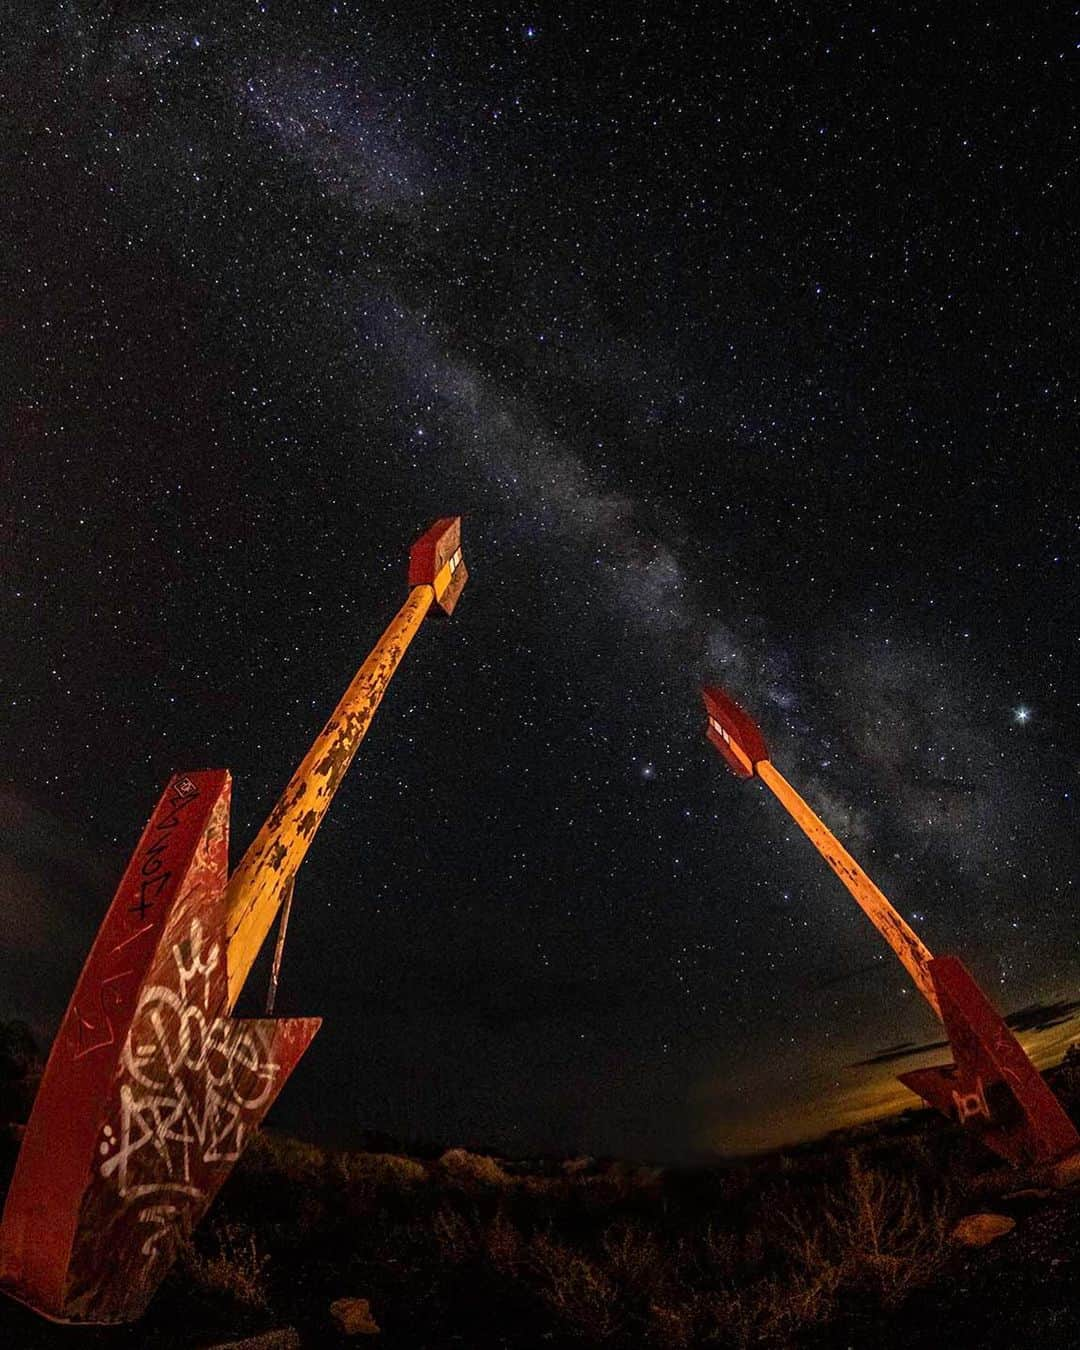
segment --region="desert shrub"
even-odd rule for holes
[[[711,1223],[702,1233],[697,1245],[698,1267],[708,1285],[727,1282],[734,1278],[743,1254],[744,1240],[740,1235]]]
[[[612,1210],[625,1203],[630,1192],[628,1180],[624,1174],[607,1172],[599,1174],[580,1176],[565,1180],[565,1190],[556,1189],[553,1194],[556,1198],[564,1199],[567,1210],[583,1217],[595,1219],[606,1215]]]
[[[269,1257],[260,1251],[253,1231],[244,1225],[234,1222],[224,1222],[214,1228],[208,1238],[206,1252],[190,1243],[181,1254],[181,1264],[191,1282],[206,1292],[225,1296],[248,1307],[264,1309],[268,1306],[266,1273]]]
[[[483,1247],[484,1253],[491,1265],[502,1274],[515,1274],[520,1268],[523,1256],[524,1240],[522,1235],[504,1211],[500,1209],[488,1225],[483,1235]]]
[[[249,1224],[265,1234],[276,1233],[287,1246],[301,1243],[327,1221],[329,1204],[335,1198],[327,1186],[329,1171],[326,1154],[319,1148],[271,1131],[257,1130],[252,1133],[236,1168],[225,1184],[217,1209]]]
[[[930,1280],[947,1253],[946,1207],[938,1196],[923,1193],[913,1180],[874,1169],[852,1153],[842,1182],[823,1183],[810,1169],[794,1191],[787,1179],[766,1187],[745,1231],[713,1223],[673,1246],[648,1308],[648,1341],[664,1350],[701,1345],[740,1347],[792,1345],[809,1328],[832,1321],[846,1292],[867,1296],[887,1311],[896,1307],[912,1289]]]
[[[407,1156],[385,1153],[342,1153],[336,1160],[340,1181],[347,1185],[354,1184],[368,1185],[374,1188],[387,1188],[397,1190],[406,1190],[427,1181],[428,1171],[423,1164]]]
[[[1054,1072],[1051,1085],[1068,1110],[1075,1112],[1080,1109],[1080,1042],[1073,1042],[1068,1048],[1062,1061]]]
[[[657,1237],[638,1222],[619,1222],[604,1233],[601,1242],[601,1251],[607,1272],[614,1282],[643,1294],[659,1282],[664,1272],[664,1257]]]
[[[688,1346],[761,1347],[786,1347],[808,1326],[828,1320],[834,1312],[840,1273],[833,1264],[820,1261],[808,1270],[791,1269],[746,1279],[739,1269],[743,1246],[733,1234],[710,1230],[694,1244],[686,1244],[686,1259],[669,1263],[666,1277],[660,1282],[647,1311],[647,1339],[663,1350],[680,1350]]]
[[[20,1080],[40,1074],[44,1061],[32,1032],[27,1024],[18,1020],[0,1022],[0,1080]]]
[[[533,1236],[528,1248],[527,1259],[529,1269],[535,1278],[544,1304],[565,1328],[589,1340],[606,1341],[618,1334],[625,1322],[617,1287],[599,1263],[578,1250],[556,1241],[547,1234]]]
[[[473,1218],[462,1213],[450,1206],[443,1204],[430,1217],[429,1230],[442,1260],[454,1266],[475,1258],[480,1249],[480,1237],[477,1224]]]
[[[650,1305],[647,1329],[647,1339],[650,1344],[666,1350],[681,1350],[694,1344],[697,1337],[699,1319],[694,1303],[686,1300],[676,1303],[659,1302]]]
[[[438,1160],[438,1166],[448,1178],[464,1186],[473,1185],[484,1187],[501,1187],[511,1184],[512,1180],[494,1159],[486,1155],[472,1153],[464,1149],[456,1148],[445,1151]]]
[[[549,1177],[528,1175],[521,1178],[518,1184],[521,1193],[532,1201],[542,1203],[553,1203],[567,1194],[571,1183],[561,1177]]]
[[[248,1160],[228,1182],[218,1208],[231,1222],[204,1237],[187,1264],[191,1285],[258,1308],[266,1301],[267,1252],[273,1254],[275,1310],[342,1289],[343,1270],[352,1286],[379,1298],[407,1344],[444,1344],[453,1336],[479,1347],[525,1330],[531,1338],[648,1350],[688,1350],[692,1347],[789,1347],[813,1335],[826,1336],[846,1318],[889,1317],[911,1288],[930,1280],[947,1251],[946,1209],[931,1180],[938,1168],[924,1165],[923,1150],[901,1136],[832,1143],[735,1167],[664,1173],[609,1161],[566,1169],[556,1163],[504,1165],[497,1158],[456,1148],[429,1162],[391,1153],[352,1152],[336,1155],[269,1133],[254,1137]]]
[[[840,1287],[871,1291],[886,1309],[896,1307],[912,1289],[928,1282],[944,1260],[948,1249],[948,1219],[946,1202],[939,1196],[925,1197],[910,1178],[893,1176],[868,1168],[856,1155],[851,1155],[845,1187],[827,1191],[819,1220],[812,1225],[802,1220],[792,1220],[787,1252],[802,1295],[815,1309]]]
[[[679,1301],[653,1304],[649,1309],[648,1340],[662,1350],[679,1350],[692,1346],[720,1346],[738,1350],[747,1350],[751,1347],[785,1347],[791,1345],[795,1336],[809,1324],[827,1318],[832,1312],[832,1290],[818,1300],[814,1285],[784,1281],[774,1277],[746,1286],[717,1291],[685,1290]]]
[[[442,1261],[452,1265],[460,1265],[469,1261],[483,1261],[500,1275],[514,1275],[521,1269],[525,1239],[501,1204],[492,1217],[486,1218],[472,1208],[463,1211],[457,1206],[443,1204],[432,1215],[426,1226]]]
[[[612,1179],[617,1179],[623,1195],[630,1196],[636,1193],[646,1193],[654,1196],[659,1194],[662,1188],[665,1176],[665,1169],[618,1160],[607,1166],[606,1175]]]
[[[259,1128],[250,1136],[242,1158],[242,1167],[249,1173],[265,1172],[273,1174],[276,1180],[304,1184],[322,1180],[327,1161],[327,1154],[316,1146],[290,1136]]]
[[[0,1022],[0,1127],[24,1124],[28,1118],[45,1063],[29,1028],[21,1021]]]

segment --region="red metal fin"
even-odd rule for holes
[[[901,1081],[924,1098],[929,1104],[960,1123],[976,1129],[989,1147],[1017,1166],[1052,1161],[1080,1147],[1080,1135],[1059,1102],[1004,1021],[960,961],[953,957],[938,957],[928,965],[938,995],[943,1022],[957,1063],[949,1067],[914,1070],[899,1076]]]
[[[434,588],[436,603],[447,615],[451,614],[460,596],[468,577],[462,554],[460,516],[439,519],[414,543],[410,552],[409,587],[428,584]]]
[[[720,753],[737,777],[746,779],[753,776],[756,764],[769,758],[767,746],[757,724],[739,705],[719,688],[706,686],[701,691],[708,718],[706,737]]]
[[[178,1246],[207,1208],[253,1127],[261,1119],[318,1027],[318,1021],[246,1022],[228,1019],[224,920],[230,778],[224,770],[174,776],[151,817],[97,935],[50,1054],[19,1155],[0,1226],[0,1284],[22,1301],[56,1320],[124,1321],[139,1316],[169,1266]]]

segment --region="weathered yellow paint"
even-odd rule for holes
[[[754,766],[750,758],[739,743],[735,740],[721,724],[713,719],[713,724],[732,753],[744,767],[748,775],[752,776],[754,772]]]
[[[353,679],[331,717],[303,759],[271,813],[230,878],[227,895],[226,925],[229,1008],[233,1008],[292,880],[400,662],[436,597],[432,584],[415,585],[404,604]]]
[[[441,600],[448,586],[453,574],[453,568],[448,561],[440,570],[436,576],[434,582],[434,588],[435,598]]]
[[[932,954],[889,901],[808,805],[767,758],[755,764],[756,772],[781,802],[894,951],[908,971],[916,986],[940,1019],[941,1011],[929,967]]]

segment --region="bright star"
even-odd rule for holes
[[[1031,718],[1031,711],[1027,706],[1020,705],[1013,710],[1013,719],[1016,724],[1021,725],[1027,724]]]

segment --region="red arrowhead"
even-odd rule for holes
[[[172,1263],[180,1242],[202,1217],[238,1155],[317,1031],[320,1019],[238,1021],[226,1015],[224,900],[227,877],[230,775],[222,770],[174,776],[151,817],[98,933],[51,1051],[17,1161],[0,1228],[0,1283],[17,1298],[53,1319],[115,1323],[138,1317]]]
[[[915,1070],[899,1075],[901,1081],[944,1114],[978,1131],[986,1144],[1017,1166],[1052,1161],[1080,1147],[1080,1136],[1059,1102],[1007,1026],[961,962],[955,957],[938,957],[928,965],[939,1000],[942,1018],[955,1056],[955,1065]]]

